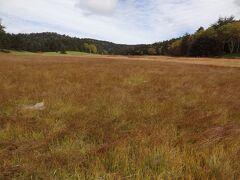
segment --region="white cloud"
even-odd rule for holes
[[[235,2],[239,7],[240,5],[240,0],[235,0]]]
[[[93,38],[111,41],[119,43],[126,43],[130,44],[141,43],[150,43],[163,40],[182,35],[186,32],[192,33],[201,26],[207,27],[216,21],[220,17],[233,15],[240,19],[240,6],[238,6],[240,0],[103,0],[105,1],[97,0],[33,0],[29,1],[23,0],[0,0],[0,16],[3,20],[4,25],[7,26],[7,31],[16,33],[21,32],[30,32],[53,31],[66,34],[73,36]]]
[[[88,13],[106,14],[113,13],[117,5],[118,0],[104,0],[104,2],[99,0],[77,0],[79,1],[75,5],[84,11],[86,11]]]

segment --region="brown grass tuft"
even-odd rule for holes
[[[225,139],[229,139],[228,140],[236,138],[237,136],[240,137],[240,128],[233,125],[229,125],[231,126],[219,127],[215,127],[207,129],[207,130],[202,133],[198,135],[197,140],[200,144],[204,144],[211,143],[219,142]]]

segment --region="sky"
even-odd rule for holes
[[[233,15],[236,19],[240,19],[240,0],[0,0],[0,17],[3,23],[6,27],[6,31],[12,33],[51,32],[55,32],[81,38],[91,38],[125,44],[138,44],[158,42],[181,36],[187,33],[194,33],[200,26],[207,27],[215,22],[218,18]]]

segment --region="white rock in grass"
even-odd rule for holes
[[[41,103],[38,103],[32,106],[30,105],[25,105],[23,108],[23,109],[28,110],[44,110],[45,108],[44,102],[39,102]]]

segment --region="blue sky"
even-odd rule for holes
[[[0,17],[7,28],[7,31],[13,33],[20,33],[41,32],[48,31],[61,33],[82,38],[91,38],[110,41],[117,43],[136,44],[157,42],[180,36],[186,33],[192,33],[201,26],[207,27],[221,17],[233,15],[240,20],[240,0],[27,0],[0,0]]]

